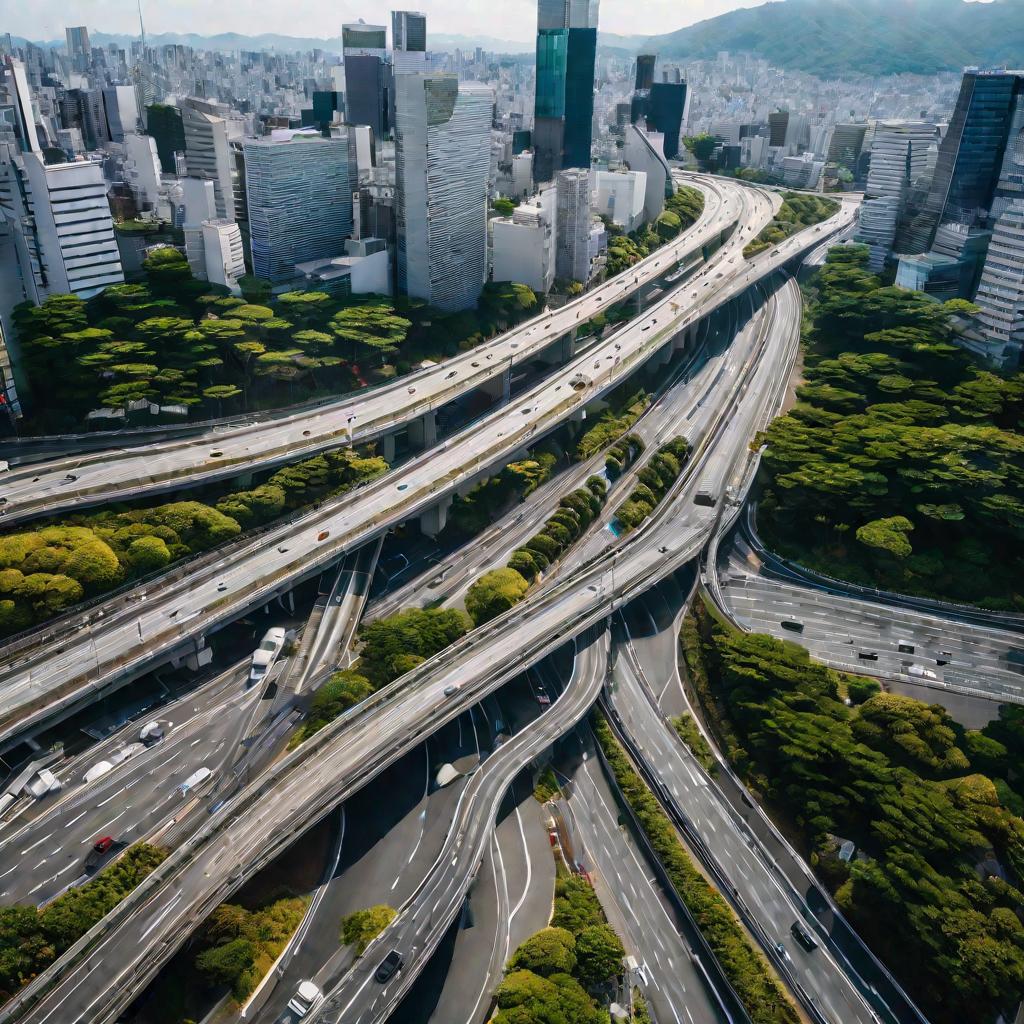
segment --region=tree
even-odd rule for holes
[[[241,389],[233,385],[214,385],[204,389],[202,393],[204,398],[216,401],[218,409],[218,416],[222,416],[223,412],[223,401],[229,399],[234,398],[242,394]]]
[[[234,990],[243,976],[254,967],[257,950],[255,944],[248,939],[236,938],[221,945],[215,946],[199,954],[196,959],[196,967],[212,985],[226,985]]]
[[[517,570],[506,567],[487,572],[476,580],[470,587],[465,600],[467,611],[477,626],[481,625],[512,607],[524,597],[529,588],[529,584]]]
[[[357,956],[361,955],[372,940],[385,929],[396,916],[396,911],[388,905],[379,904],[350,914],[343,919],[341,931],[341,940],[344,944],[353,946]]]
[[[499,216],[506,217],[511,216],[517,204],[510,199],[502,197],[498,197],[492,201],[492,208]]]
[[[625,953],[623,946],[615,932],[605,923],[588,926],[576,935],[577,976],[584,985],[590,988],[602,985],[611,980],[622,972],[622,963]]]
[[[370,304],[350,306],[338,312],[330,321],[331,330],[338,339],[349,344],[354,357],[358,346],[378,354],[382,363],[385,356],[394,352],[405,340],[412,322],[397,315],[393,306],[384,302],[375,302]]]
[[[538,932],[520,944],[509,961],[509,970],[527,970],[545,977],[554,974],[571,974],[577,965],[576,944],[573,934],[563,928],[549,927]]]
[[[702,133],[695,136],[686,136],[683,140],[685,146],[701,164],[706,163],[714,153],[717,143],[715,136],[707,133]]]
[[[143,262],[143,268],[151,284],[156,288],[167,290],[172,289],[184,282],[192,279],[192,273],[186,258],[179,250],[169,246],[163,246],[152,251]]]

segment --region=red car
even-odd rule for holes
[[[93,846],[94,851],[99,854],[103,854],[110,850],[114,843],[114,838],[107,836],[98,839]]]

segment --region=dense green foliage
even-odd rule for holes
[[[892,3],[881,0],[789,0],[733,11],[667,34],[645,39],[643,52],[660,53],[663,59],[689,60],[712,59],[721,51],[750,52],[776,66],[829,78],[856,75],[868,76],[907,73],[930,74],[943,70],[961,71],[964,66],[1019,67],[1024,63],[1024,27],[1019,0],[994,4],[963,3],[958,0],[930,0]]]
[[[865,246],[834,247],[816,278],[818,300],[811,306],[804,384],[797,390],[798,404],[769,427],[764,462],[768,480],[758,516],[766,536],[785,552],[811,566],[860,583],[911,593],[1010,608],[1024,608],[1024,436],[1020,428],[1024,407],[1024,374],[1003,377],[978,367],[967,353],[951,343],[950,315],[964,309],[963,302],[939,304],[919,293],[885,286],[867,270]]]
[[[776,245],[807,227],[812,226],[836,214],[840,208],[839,203],[833,200],[816,196],[790,192],[784,195],[782,205],[770,223],[749,243],[744,247],[743,256],[749,257]]]
[[[661,446],[637,475],[638,483],[624,502],[616,509],[615,516],[619,523],[627,530],[637,527],[650,515],[678,477],[689,456],[690,446],[686,438],[678,436]]]
[[[361,956],[372,940],[384,930],[396,916],[396,910],[386,904],[380,904],[348,914],[342,921],[341,940],[344,944],[353,946],[357,955]]]
[[[472,624],[468,616],[459,610],[413,608],[371,623],[361,630],[362,653],[357,668],[376,688],[390,682],[448,646],[467,632]]]
[[[147,508],[119,511],[114,509],[65,517],[61,522],[0,536],[0,636],[19,631],[45,620],[82,600],[159,570],[179,559],[209,549],[238,535],[243,528],[259,525],[321,498],[343,492],[383,473],[389,467],[380,457],[363,457],[350,448],[326,453],[276,471],[267,482],[251,490],[228,494],[212,507],[197,501],[183,501]]]
[[[608,925],[594,890],[586,879],[576,875],[561,874],[556,878],[554,915],[551,925],[525,940],[516,950],[507,965],[507,974],[496,995],[499,1012],[495,1019],[496,1024],[599,1024],[607,1019],[607,1012],[600,1009],[588,992],[607,992],[606,986],[621,974],[624,951],[621,941]]]
[[[448,516],[448,529],[463,537],[475,536],[492,523],[516,501],[521,501],[551,477],[558,457],[549,450],[539,449],[529,452],[528,458],[507,465],[498,473],[477,485],[464,496],[455,495]]]
[[[768,968],[767,962],[743,929],[725,899],[712,887],[692,861],[680,841],[671,823],[618,744],[604,718],[595,713],[591,719],[596,737],[623,793],[671,879],[674,887],[686,905],[747,1011],[753,1024],[796,1024],[800,1019],[795,1008]]]
[[[717,145],[717,138],[713,135],[705,132],[694,136],[686,136],[683,141],[686,149],[693,154],[694,158],[703,164],[711,157]]]
[[[718,770],[713,750],[704,735],[700,730],[690,712],[685,712],[670,720],[672,726],[705,770],[712,774]]]
[[[0,907],[0,998],[7,999],[61,955],[129,893],[167,857],[167,850],[140,842],[133,846],[92,880],[61,895],[41,910],[33,906],[17,905]]]
[[[338,298],[322,291],[292,291],[274,296],[264,281],[242,278],[243,297],[230,296],[225,288],[193,278],[186,259],[176,248],[158,248],[145,260],[145,281],[112,286],[87,301],[70,294],[50,297],[37,307],[25,302],[16,308],[14,317],[25,368],[35,399],[31,423],[38,430],[58,431],[77,428],[87,413],[100,407],[127,408],[140,401],[182,407],[195,416],[220,416],[246,409],[270,408],[312,397],[349,392],[374,377],[382,379],[411,370],[423,360],[450,357],[535,312],[537,296],[523,285],[486,285],[478,309],[448,315],[416,300],[367,295]]]
[[[611,480],[617,479],[621,474],[645,448],[645,444],[640,436],[631,432],[611,446],[606,453],[605,470]]]
[[[376,688],[366,677],[351,669],[346,669],[335,673],[317,689],[311,701],[308,715],[302,726],[295,734],[290,744],[292,748],[322,729],[345,711],[358,704],[373,694]]]
[[[213,985],[224,985],[230,988],[233,998],[240,1004],[250,995],[268,971],[303,919],[308,902],[306,898],[283,898],[253,912],[235,904],[223,904],[214,911],[203,927],[201,941],[204,947],[195,958],[195,969]]]
[[[503,567],[489,571],[480,576],[470,587],[465,598],[466,610],[477,627],[511,608],[523,598],[529,588],[529,582],[514,568]]]
[[[644,225],[628,235],[623,233],[622,229],[610,224],[606,270],[607,277],[621,273],[645,258],[662,245],[693,224],[698,219],[703,208],[703,195],[700,191],[687,186],[680,186],[674,194],[666,200],[665,211],[655,224]]]
[[[650,396],[644,389],[633,393],[624,392],[621,387],[609,397],[609,407],[603,411],[594,424],[581,435],[576,445],[574,457],[577,461],[585,461],[612,443],[626,435],[650,404]]]
[[[964,732],[940,706],[879,692],[850,707],[841,700],[841,676],[810,658],[804,648],[766,636],[739,633],[703,613],[703,654],[710,682],[734,731],[733,757],[752,785],[793,818],[812,851],[812,862],[836,892],[836,898],[858,930],[897,974],[935,1024],[994,1019],[998,1010],[1014,1007],[1024,993],[1024,899],[1018,887],[1024,868],[1024,821],[1005,806],[1000,793],[1017,803],[1024,744],[1021,708],[981,732]],[[860,852],[849,865],[836,857],[839,838],[853,839]]]

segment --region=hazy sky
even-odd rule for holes
[[[361,18],[370,23],[390,23],[390,9],[405,6],[400,0],[385,4],[362,0],[142,0],[147,32],[195,32],[207,35],[229,31],[251,34],[266,32],[303,36],[327,37],[339,35],[341,23]],[[136,0],[0,0],[0,30],[35,40],[62,39],[65,25],[85,24],[89,29],[110,32],[136,32],[138,23]],[[428,14],[428,32],[476,34],[526,42],[532,39],[536,23],[536,3],[526,0],[414,0],[407,8],[423,10]],[[738,7],[754,6],[763,0],[690,0],[684,4],[671,0],[601,0],[600,28],[608,32],[649,35],[667,32]]]

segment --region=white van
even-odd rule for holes
[[[179,794],[185,795],[212,776],[212,770],[204,766],[194,772],[178,786]]]
[[[311,981],[302,981],[298,987],[296,993],[288,1003],[288,1008],[300,1018],[304,1017],[319,1006],[324,1001],[324,996],[316,984]]]
[[[84,783],[90,783],[100,778],[112,770],[113,765],[110,761],[102,760],[88,769],[83,777]]]
[[[282,650],[286,640],[286,630],[282,627],[271,627],[264,636],[259,646],[253,654],[248,684],[250,688],[266,679]]]

